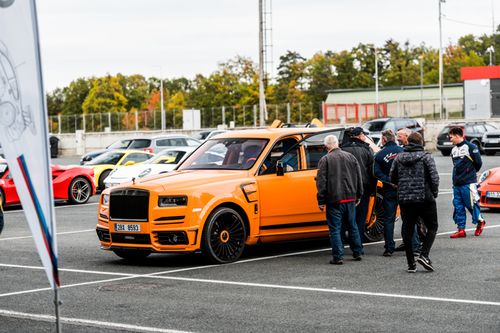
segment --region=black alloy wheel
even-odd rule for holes
[[[383,196],[381,193],[377,193],[375,199],[372,215],[370,218],[370,222],[374,220],[370,227],[366,226],[364,234],[366,241],[373,242],[380,241],[384,239],[384,222],[381,216],[384,216],[384,209],[382,205],[383,200]]]
[[[143,259],[147,257],[151,254],[151,252],[147,250],[138,250],[118,249],[113,249],[112,251],[118,256],[121,258],[131,261],[137,261]]]
[[[237,261],[241,256],[245,248],[246,232],[245,226],[240,214],[233,209],[225,207],[221,207],[214,210],[209,217],[205,224],[202,239],[202,248],[203,252],[212,263],[222,264]]]
[[[82,204],[86,203],[89,199],[92,193],[92,186],[89,180],[83,177],[77,177],[70,183],[68,196],[70,203],[75,204]]]

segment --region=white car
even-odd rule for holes
[[[195,150],[198,147],[179,147],[175,148],[164,149],[147,161],[142,164],[123,167],[119,167],[110,173],[108,177],[104,181],[105,188],[113,187],[122,183],[149,176],[171,171],[175,169],[179,163],[189,156],[191,152]]]

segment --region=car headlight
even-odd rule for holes
[[[101,200],[103,201],[101,201],[103,205],[109,205],[109,203],[110,195],[108,194],[102,194],[101,196]]]
[[[485,171],[480,175],[479,180],[478,182],[481,183],[485,181],[490,174],[491,173],[490,170],[486,170],[488,171]]]
[[[140,178],[144,177],[150,173],[151,172],[151,168],[147,168],[147,169],[141,172],[138,176],[138,178]]]
[[[187,206],[188,199],[187,196],[160,196],[158,200],[158,206],[161,207],[168,207],[183,206]]]

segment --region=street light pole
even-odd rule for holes
[[[423,61],[424,57],[423,54],[419,56],[420,68],[420,103],[421,115],[423,115]]]
[[[442,21],[441,4],[445,2],[445,0],[438,0],[439,4],[439,87],[440,109],[439,107],[441,118],[442,118],[444,114],[443,105],[443,61],[442,40]]]
[[[164,100],[163,85],[163,78],[160,78],[160,95],[161,113],[161,130],[162,132],[165,131],[166,127],[165,120]]]
[[[379,109],[378,105],[379,103],[379,87],[378,64],[378,55],[376,47],[374,50],[375,56],[375,100],[376,116],[379,117]]]
[[[263,0],[259,0],[259,114],[260,126],[263,127],[265,126],[265,122],[266,106],[264,86],[264,40],[263,17]]]

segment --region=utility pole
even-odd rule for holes
[[[161,113],[161,130],[162,132],[165,131],[166,127],[165,120],[164,100],[163,85],[163,78],[160,78],[160,95]]]
[[[266,104],[265,98],[264,83],[264,39],[263,18],[264,12],[263,4],[263,0],[259,0],[259,114],[260,126],[263,127],[265,126]]]
[[[443,61],[442,40],[442,21],[441,4],[445,2],[445,0],[438,0],[439,4],[439,86],[440,110],[441,120],[445,115],[444,116],[443,104]]]
[[[423,115],[423,62],[424,56],[422,53],[419,57],[420,67],[420,103],[421,115]]]

